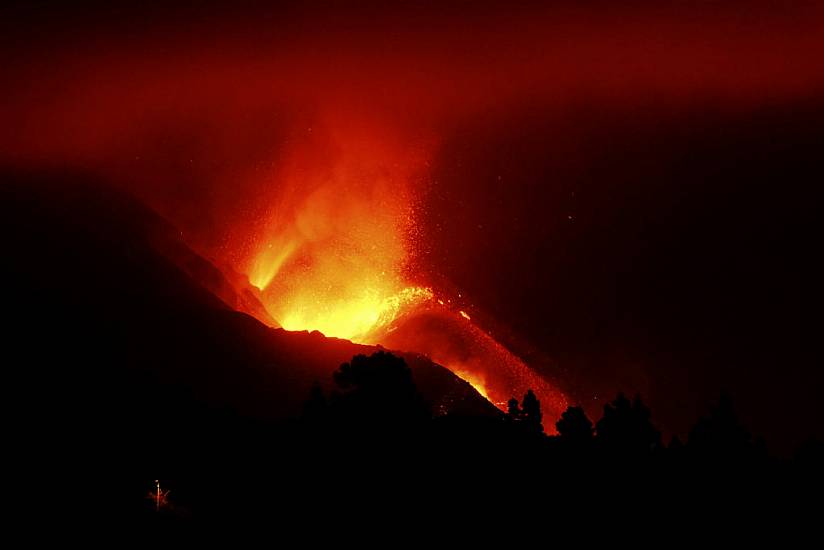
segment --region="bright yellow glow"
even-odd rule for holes
[[[329,302],[318,300],[309,295],[303,295],[300,299],[291,302],[288,311],[281,321],[283,328],[290,330],[301,330],[308,329],[317,330],[327,336],[345,338],[356,342],[367,343],[370,332],[380,328],[387,328],[403,311],[433,297],[431,289],[418,287],[408,287],[388,296],[374,288],[366,289],[355,295]]]
[[[504,409],[506,399],[532,388],[546,404],[553,402],[560,411],[566,406],[563,396],[528,368],[523,362],[475,325],[466,311],[456,309],[467,302],[461,294],[434,296],[432,289],[419,286],[408,276],[416,271],[420,230],[415,223],[420,206],[417,190],[429,171],[428,147],[412,148],[388,135],[335,120],[323,132],[317,128],[305,139],[294,141],[293,149],[284,151],[271,190],[262,198],[271,204],[249,242],[243,267],[251,283],[260,290],[259,297],[269,315],[287,330],[317,330],[326,335],[369,345],[379,344],[398,351],[414,351],[428,356],[457,375],[497,406]],[[407,325],[408,330],[395,330],[414,313],[437,313],[446,325]],[[431,331],[445,330],[443,337]]]
[[[453,310],[453,300],[446,296],[434,296],[432,289],[415,285],[408,276],[415,266],[416,240],[420,233],[415,222],[418,209],[417,183],[428,170],[426,150],[417,151],[396,142],[390,136],[362,133],[359,128],[330,128],[325,137],[296,142],[294,150],[284,154],[269,201],[271,206],[252,245],[246,272],[252,285],[260,289],[260,298],[271,317],[287,330],[317,330],[327,336],[347,339],[362,344],[384,344],[406,314],[436,306],[447,311],[450,318],[458,316],[468,321],[470,317],[466,312]],[[458,361],[452,366],[450,352],[432,357],[472,385],[482,396],[497,395],[494,378],[486,380],[476,364]]]
[[[261,300],[270,315],[286,330],[317,330],[328,336],[344,338],[361,343],[378,343],[369,341],[370,331],[391,330],[393,321],[416,305],[433,297],[430,289],[410,285],[405,270],[411,258],[411,235],[415,234],[415,194],[410,182],[415,181],[425,166],[424,157],[387,136],[336,124],[327,128],[324,136],[296,143],[296,149],[285,155],[271,201],[273,206],[261,228],[247,271],[251,284],[261,289]]]

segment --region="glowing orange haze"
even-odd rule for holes
[[[285,155],[278,171],[273,175],[275,194],[270,197],[264,223],[246,265],[250,282],[261,290],[261,298],[271,316],[288,330],[317,330],[328,336],[425,354],[463,378],[488,399],[503,409],[508,399],[534,389],[544,403],[548,414],[558,414],[567,403],[564,395],[476,325],[468,313],[444,291],[413,280],[418,236],[415,222],[417,206],[426,187],[428,147],[403,146],[401,140],[376,127],[327,123],[324,127],[307,129],[310,138],[295,143]]]
[[[279,193],[271,205],[262,238],[249,265],[249,281],[262,291],[265,304],[271,315],[289,330],[318,330],[326,335],[350,339],[362,343],[374,343],[369,336],[375,328],[388,326],[403,310],[433,297],[431,289],[409,285],[404,274],[411,256],[410,237],[414,232],[414,202],[410,182],[421,174],[422,160],[391,145],[390,140],[349,134],[344,140],[335,132],[329,132],[332,147],[326,148],[333,158],[318,162],[318,156],[294,150],[277,176]]]
[[[753,2],[699,8],[683,3],[592,8],[564,1],[530,8],[451,10],[428,17],[416,2],[408,12],[359,11],[350,7],[306,12],[276,9],[277,17],[216,15],[203,21],[167,17],[144,28],[141,17],[111,25],[55,18],[56,32],[35,32],[25,26],[7,25],[9,52],[0,64],[0,77],[7,83],[0,106],[0,162],[11,165],[75,166],[96,172],[129,189],[181,228],[186,242],[223,265],[250,275],[272,317],[288,329],[316,329],[326,334],[428,355],[469,381],[496,404],[535,388],[548,418],[558,415],[566,402],[564,395],[482,328],[483,318],[465,303],[458,303],[428,281],[416,281],[417,209],[424,197],[430,161],[443,153],[433,135],[447,143],[460,141],[465,122],[490,123],[535,112],[545,116],[612,107],[679,109],[679,105],[705,105],[744,109],[818,98],[824,91],[824,75],[819,61],[824,50],[824,9],[817,3]],[[473,193],[473,181],[458,181],[463,193]],[[561,135],[547,149],[565,144]]]

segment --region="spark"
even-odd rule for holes
[[[169,490],[162,490],[160,484],[159,480],[156,479],[155,482],[156,487],[154,491],[150,491],[147,496],[147,498],[155,502],[156,512],[160,511],[161,507],[168,505],[168,500],[167,498],[170,492]]]

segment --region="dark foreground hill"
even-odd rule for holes
[[[4,351],[3,385],[11,397],[10,428],[20,442],[16,448],[23,463],[39,472],[32,480],[47,485],[38,492],[41,506],[74,492],[53,484],[87,484],[102,492],[100,502],[128,497],[140,504],[153,479],[184,469],[201,472],[221,462],[234,465],[213,475],[237,475],[237,467],[263,455],[270,456],[278,444],[274,434],[299,417],[314,381],[329,387],[334,370],[357,353],[374,353],[375,349],[312,333],[292,333],[266,326],[251,316],[235,310],[261,307],[252,294],[240,296],[215,267],[186,247],[172,226],[132,199],[85,177],[3,175],[0,238],[4,257],[4,332],[9,344]],[[419,356],[405,355],[418,389],[434,412],[495,417],[498,411],[467,384],[445,369]],[[285,444],[277,453],[287,458],[295,452]],[[320,457],[319,464],[331,464],[336,457]]]
[[[130,522],[129,536],[157,526],[205,535],[213,528],[243,522],[266,528],[272,541],[296,534],[313,541],[319,537],[374,536],[393,526],[395,538],[443,528],[482,536],[495,528],[512,533],[574,529],[565,516],[594,524],[609,534],[611,521],[636,538],[668,525],[674,532],[721,528],[737,532],[776,521],[778,512],[808,525],[817,509],[804,504],[820,494],[820,447],[814,447],[793,469],[766,456],[739,426],[730,411],[699,422],[686,444],[663,444],[642,401],[618,398],[594,428],[581,409],[565,411],[566,427],[550,438],[540,430],[556,422],[525,397],[504,416],[453,373],[418,356],[404,355],[414,390],[395,381],[370,392],[332,397],[333,372],[356,354],[370,354],[376,349],[311,333],[293,333],[269,327],[237,309],[257,308],[255,295],[228,283],[217,268],[185,247],[174,229],[135,201],[82,177],[5,175],[0,191],[4,302],[3,388],[5,409],[6,490],[16,510],[42,527],[65,517],[86,534],[113,520]],[[148,497],[157,479],[170,494],[162,507]],[[413,405],[393,417],[393,387]],[[424,414],[417,415],[419,400],[429,405]]]

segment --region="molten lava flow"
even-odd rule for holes
[[[367,287],[360,292],[353,292],[347,297],[342,297],[325,304],[310,296],[308,303],[310,307],[299,305],[282,319],[281,324],[286,330],[301,330],[310,327],[330,336],[345,338],[360,343],[380,343],[371,340],[370,336],[374,330],[390,327],[392,322],[405,312],[413,309],[415,305],[432,297],[432,289],[419,287],[407,287],[393,294],[389,288]]]
[[[567,398],[556,386],[548,381],[489,334],[452,307],[449,299],[445,300],[438,298],[419,306],[415,312],[403,318],[392,332],[380,335],[381,344],[391,349],[413,350],[429,357],[434,361],[444,366],[469,383],[488,400],[502,410],[506,409],[507,401],[513,397],[519,400],[531,388],[540,400],[544,413],[550,418],[557,418],[569,405]],[[551,426],[546,427],[551,432]]]

